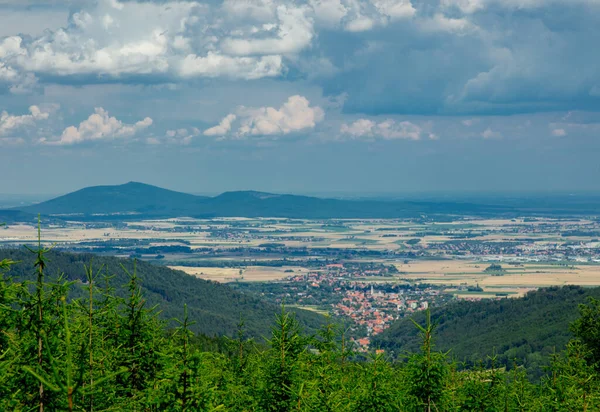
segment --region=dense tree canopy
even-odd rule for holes
[[[122,268],[128,281],[125,294],[117,295],[110,281],[88,265],[82,273],[83,285],[62,277],[49,281],[47,277],[47,252],[42,249],[34,251],[33,281],[13,281],[8,270],[14,262],[3,260],[0,287],[0,410],[35,410],[214,411],[218,410],[247,411],[561,411],[599,410],[600,392],[596,356],[597,321],[600,308],[595,300],[581,307],[582,317],[572,326],[578,338],[570,341],[565,351],[551,355],[549,373],[538,383],[530,383],[522,366],[506,371],[492,356],[490,365],[484,366],[484,359],[473,368],[459,372],[446,353],[436,350],[436,326],[427,313],[424,321],[412,326],[420,335],[420,347],[393,363],[385,353],[355,354],[342,330],[329,322],[314,334],[305,333],[294,315],[282,309],[273,320],[270,335],[265,344],[257,344],[246,338],[244,322],[239,322],[236,336],[211,345],[195,337],[187,307],[181,307],[178,326],[168,331],[157,315],[160,309],[146,300],[141,267]],[[73,299],[68,299],[74,290],[79,294]]]

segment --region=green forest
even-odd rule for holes
[[[30,266],[31,280],[12,279],[11,268],[17,263],[9,257],[0,262],[0,410],[13,411],[428,411],[600,411],[600,301],[590,297],[570,326],[573,337],[562,351],[548,354],[548,368],[542,378],[532,382],[523,366],[504,367],[493,355],[473,362],[467,370],[436,346],[436,326],[429,313],[411,325],[419,334],[419,347],[395,355],[393,361],[387,352],[355,354],[342,328],[329,322],[312,332],[302,327],[296,315],[282,307],[272,320],[270,330],[264,341],[250,339],[242,317],[231,337],[211,338],[194,334],[188,307],[182,303],[177,321],[169,323],[159,316],[161,308],[147,300],[142,285],[144,277],[136,263],[121,266],[121,278],[126,280],[126,293],[116,293],[115,277],[90,263],[81,268],[83,281],[48,274],[48,250],[40,247],[28,251],[34,258]]]
[[[600,299],[600,288],[585,288],[578,286],[565,286],[545,288],[529,292],[523,298],[515,299],[485,300],[474,302],[461,301],[439,307],[431,307],[431,318],[437,324],[436,337],[438,350],[449,351],[451,357],[470,367],[479,363],[483,360],[490,364],[489,356],[495,354],[496,364],[511,368],[515,362],[526,367],[530,378],[538,379],[545,374],[550,361],[551,355],[554,351],[564,349],[573,336],[569,327],[579,316],[578,306],[592,298]],[[421,312],[413,315],[412,319],[408,318],[401,319],[393,324],[381,334],[375,336],[372,343],[374,347],[385,349],[390,356],[401,356],[407,350],[416,351],[420,345],[420,335],[412,323],[413,319],[420,323],[425,322],[425,314]]]
[[[240,313],[244,314],[246,331],[249,336],[259,338],[268,335],[273,314],[279,311],[279,306],[262,301],[253,295],[241,293],[225,285],[200,279],[166,267],[137,260],[136,266],[141,289],[148,306],[159,305],[159,319],[167,321],[167,327],[174,326],[172,319],[181,317],[183,301],[187,304],[190,319],[196,321],[190,328],[193,332],[209,336],[234,336],[240,319]],[[88,253],[65,253],[53,250],[46,254],[46,280],[53,280],[60,276],[66,281],[74,282],[69,289],[69,299],[84,298],[88,293],[86,286],[87,280],[83,265],[91,266],[92,270],[111,275],[109,282],[114,287],[113,294],[121,298],[127,297],[128,292],[125,286],[129,279],[127,272],[133,272],[135,262],[131,259],[122,259],[110,256],[100,256]],[[0,259],[9,259],[19,263],[11,267],[10,277],[16,281],[35,281],[36,275],[31,269],[35,263],[36,256],[25,249],[0,249]],[[298,321],[309,332],[315,332],[323,322],[322,316],[310,311],[294,309]],[[104,287],[106,282],[102,279],[97,285]]]

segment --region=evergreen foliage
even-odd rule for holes
[[[145,300],[147,307],[160,306],[157,315],[160,319],[169,321],[168,327],[178,326],[172,320],[181,317],[183,304],[187,304],[189,319],[195,322],[189,325],[191,331],[209,336],[235,336],[240,314],[244,314],[245,330],[246,334],[259,340],[269,334],[271,321],[279,309],[278,305],[265,302],[251,294],[242,293],[225,285],[200,279],[166,267],[137,261],[137,279]],[[62,274],[65,280],[74,282],[69,293],[69,299],[89,299],[89,281],[85,266],[93,265],[96,270],[96,283],[99,288],[106,284],[104,277],[110,275],[110,294],[122,299],[129,297],[131,293],[127,285],[130,280],[128,273],[134,273],[134,260],[106,256],[66,253],[53,250],[45,253],[45,272],[48,280],[53,281]],[[11,277],[18,282],[36,280],[36,273],[30,269],[35,263],[36,255],[26,250],[0,249],[0,261],[5,259],[19,263],[11,267]],[[293,308],[298,321],[309,332],[314,333],[324,321],[323,316],[310,311]]]
[[[484,300],[477,302],[468,302],[462,301],[431,309],[432,321],[438,325],[436,332],[439,350],[449,351],[449,356],[469,367],[478,367],[480,362],[484,362],[486,367],[491,367],[491,357],[493,355],[497,366],[511,368],[516,360],[518,365],[526,365],[530,378],[539,378],[549,365],[550,357],[555,349],[562,350],[574,335],[568,326],[578,318],[578,305],[585,303],[589,297],[600,299],[600,288],[586,288],[575,286],[566,286],[561,288],[553,287],[530,292],[523,299]],[[407,318],[395,322],[381,334],[374,337],[373,347],[384,349],[393,356],[400,357],[406,350],[417,351],[422,341],[419,335],[419,330],[413,326],[411,319]],[[592,314],[599,313],[600,309],[595,307],[588,312],[584,311],[583,319],[576,323],[578,330],[587,337],[581,336],[582,341],[599,342],[600,334],[593,336],[592,331],[600,331],[600,320],[594,320]],[[426,321],[426,314],[421,312],[414,315],[414,319],[423,325]],[[596,351],[600,357],[600,346]]]
[[[36,261],[29,267],[36,280],[16,281],[9,276],[13,262],[2,260],[0,284],[0,411],[355,411],[368,412],[401,411],[416,412],[449,411],[592,411],[600,409],[600,377],[596,356],[600,306],[596,300],[580,308],[581,316],[573,325],[574,337],[563,351],[550,356],[548,374],[539,382],[531,383],[524,368],[513,366],[510,370],[498,365],[495,356],[479,361],[474,368],[462,370],[434,345],[436,326],[428,312],[412,326],[420,335],[420,349],[393,361],[382,351],[359,356],[348,344],[344,331],[329,321],[313,334],[306,334],[295,315],[282,307],[264,344],[258,344],[247,338],[244,319],[238,321],[237,333],[216,346],[218,350],[206,350],[207,344],[192,332],[193,323],[187,306],[182,305],[177,328],[171,329],[158,316],[160,308],[146,300],[141,265],[123,266],[122,270],[126,277],[126,295],[115,295],[115,278],[108,277],[100,266],[89,264],[84,270],[86,294],[70,295],[81,287],[63,277],[48,281],[46,249],[34,250]]]

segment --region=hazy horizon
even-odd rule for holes
[[[252,191],[320,197],[371,199],[428,199],[439,200],[457,198],[455,199],[476,198],[484,199],[490,198],[529,197],[550,197],[554,196],[563,197],[573,196],[594,197],[600,197],[600,191],[557,191],[535,190],[509,191],[472,191],[466,190],[458,191],[454,190],[420,191],[415,190],[402,192],[389,190],[385,191],[343,191],[339,190],[321,191],[310,191],[263,190],[251,187],[236,188],[231,190],[211,191],[180,190],[167,186],[156,185],[151,182],[137,181],[135,182],[200,196],[217,196],[225,192]],[[80,187],[63,192],[51,193],[5,193],[0,191],[0,203],[7,200],[18,201],[44,201],[80,190],[88,187],[99,186],[119,186],[133,181],[110,184],[103,184]]]

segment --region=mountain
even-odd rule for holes
[[[191,328],[195,331],[209,336],[218,335],[233,336],[242,315],[249,335],[259,339],[268,335],[276,313],[280,313],[280,307],[234,290],[228,286],[204,280],[161,266],[139,261],[137,265],[137,273],[141,281],[141,288],[148,307],[160,304],[160,317],[167,320],[183,317],[183,305],[187,303],[190,319],[196,322]],[[122,265],[132,274],[134,264],[133,260],[98,256],[90,254],[72,254],[53,251],[47,254],[48,262],[47,274],[49,279],[55,278],[62,272],[68,280],[74,281],[81,286],[72,288],[72,298],[84,297],[87,292],[83,284],[86,280],[84,265],[93,264],[93,268],[103,268],[103,273],[114,276],[111,281],[111,285],[116,288],[115,294],[124,298],[128,292],[124,286],[128,281],[128,276],[121,266]],[[20,263],[11,268],[9,275],[16,280],[35,280],[34,254],[25,250],[0,249],[0,259],[9,258]],[[313,312],[301,310],[294,310],[297,318],[308,332],[314,332],[321,324],[324,318]],[[102,287],[102,281],[98,280],[98,285]]]
[[[495,300],[484,300],[477,302],[463,301],[437,308],[431,309],[431,319],[438,324],[434,337],[436,348],[448,352],[459,361],[477,362],[495,353],[499,364],[510,366],[515,358],[532,366],[545,355],[561,350],[572,336],[568,327],[578,316],[578,304],[585,303],[588,297],[600,298],[600,288],[583,288],[576,285],[541,289],[529,292],[524,298]],[[399,355],[404,352],[418,349],[420,342],[419,332],[410,319],[405,318],[395,322],[381,334],[374,337],[372,346],[383,349],[392,354]],[[420,312],[412,318],[420,324],[425,323],[425,314]]]
[[[18,209],[25,212],[47,215],[80,214],[86,215],[136,213],[152,215],[170,215],[186,212],[205,199],[204,197],[173,191],[137,182],[130,182],[122,185],[112,186],[97,186],[85,188],[44,202]]]
[[[80,220],[97,220],[118,219],[127,214],[135,214],[137,219],[150,218],[191,217],[200,218],[223,217],[269,217],[318,219],[335,218],[418,218],[424,215],[440,218],[457,216],[514,217],[529,215],[587,215],[600,213],[599,198],[591,196],[555,196],[550,198],[542,196],[459,198],[429,198],[425,201],[417,200],[353,200],[331,199],[284,194],[276,194],[253,191],[241,191],[227,192],[214,197],[198,196],[169,190],[137,182],[130,182],[122,185],[89,187],[37,204],[13,209],[35,216],[39,213],[46,216],[77,215]]]
[[[128,214],[135,214],[141,218],[158,218],[187,216],[200,218],[241,216],[248,217],[323,218],[388,218],[417,217],[424,213],[439,214],[472,212],[483,213],[491,207],[466,203],[366,200],[354,200],[324,199],[315,197],[247,191],[227,192],[214,197],[206,197],[177,192],[137,182],[130,182],[119,186],[98,186],[85,188],[38,204],[13,209],[34,215],[40,214],[48,216],[75,215],[84,220],[93,220],[113,218]],[[510,208],[500,207],[493,211],[508,212]]]

